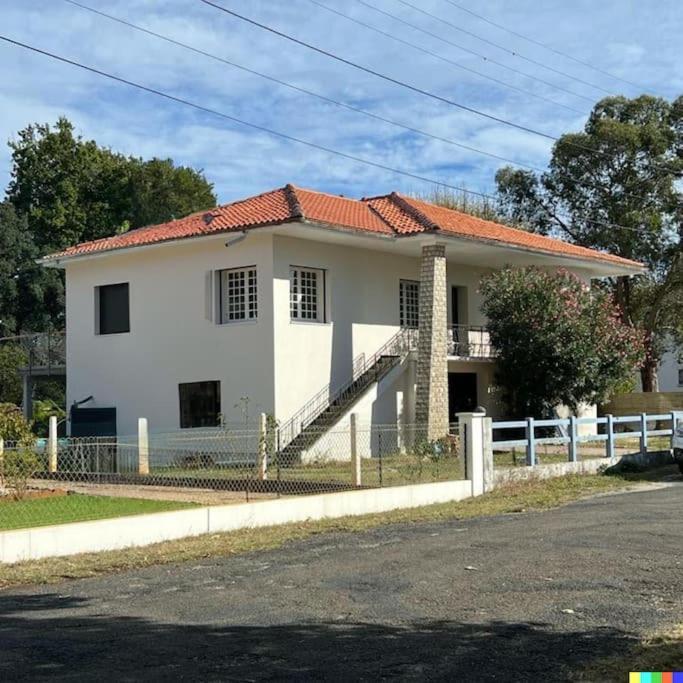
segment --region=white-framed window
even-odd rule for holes
[[[220,323],[226,323],[251,320],[256,320],[258,315],[257,276],[256,266],[223,270],[219,272],[220,290]]]
[[[410,280],[400,280],[399,287],[399,315],[401,327],[418,328],[419,322],[419,282]]]
[[[290,266],[290,316],[292,320],[310,322],[325,322],[325,271],[321,269],[296,266]]]

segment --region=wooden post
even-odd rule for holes
[[[48,441],[47,445],[48,451],[48,468],[49,472],[53,473],[57,471],[57,416],[50,416],[48,422]]]
[[[533,417],[526,418],[526,428],[527,450],[526,462],[527,466],[535,466],[536,462],[535,439],[535,428],[534,423],[535,421]]]
[[[258,477],[262,480],[266,480],[268,475],[267,473],[268,465],[268,448],[267,419],[267,415],[261,412],[259,420],[259,438],[258,473]]]
[[[640,450],[641,454],[646,454],[648,446],[648,436],[647,417],[647,413],[642,413],[640,417],[641,432],[640,441]]]
[[[148,427],[148,423],[146,418],[138,418],[138,473],[142,475],[149,475],[149,450]]]
[[[350,416],[350,447],[352,474],[352,482],[354,486],[359,487],[362,485],[362,476],[361,459],[359,455],[357,440],[357,414],[353,412]]]
[[[610,458],[614,458],[615,453],[614,430],[613,414],[607,414],[606,417],[607,420],[606,425],[607,438],[606,445],[606,457]]]
[[[569,457],[570,461],[574,463],[578,461],[577,440],[577,420],[576,416],[572,415],[569,418],[569,436],[570,440],[569,445]]]

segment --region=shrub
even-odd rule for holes
[[[15,498],[20,499],[25,496],[30,479],[40,467],[40,460],[34,450],[35,438],[32,432],[30,423],[26,421],[19,409],[14,404],[0,404],[0,435],[7,447],[0,459],[0,483],[11,490]]]
[[[497,379],[509,408],[515,417],[533,416],[540,417],[551,415],[556,407],[563,404],[574,410],[582,403],[591,404],[606,400],[619,384],[631,377],[643,359],[643,339],[639,332],[622,321],[620,312],[605,293],[593,290],[576,276],[566,271],[548,272],[535,267],[507,268],[492,274],[482,280],[483,311],[488,318],[491,342],[498,352]]]

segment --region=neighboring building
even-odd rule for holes
[[[119,434],[135,433],[138,416],[147,417],[152,432],[216,425],[221,413],[234,422],[247,402],[251,413],[270,412],[281,422],[287,442],[297,437],[310,422],[326,427],[340,420],[351,407],[374,424],[429,424],[429,436],[441,436],[456,413],[482,405],[494,416],[503,413],[493,386],[494,358],[480,306],[479,282],[484,273],[508,265],[569,269],[585,280],[643,272],[638,263],[487,221],[393,193],[386,196],[356,200],[288,186],[175,221],[72,247],[44,258],[44,265],[65,268],[67,311],[67,405],[92,397],[81,409],[105,408],[104,417]]]
[[[666,352],[663,357],[658,372],[658,390],[661,392],[683,392],[683,350],[675,348]]]

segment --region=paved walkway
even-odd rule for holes
[[[544,513],[526,513],[474,520],[385,527],[361,534],[326,534],[270,552],[149,569],[52,586],[0,593],[0,679],[142,680],[376,680],[380,679],[502,681],[523,680],[568,681],[571,670],[598,657],[624,653],[635,637],[683,617],[683,483],[658,489],[598,497]]]

